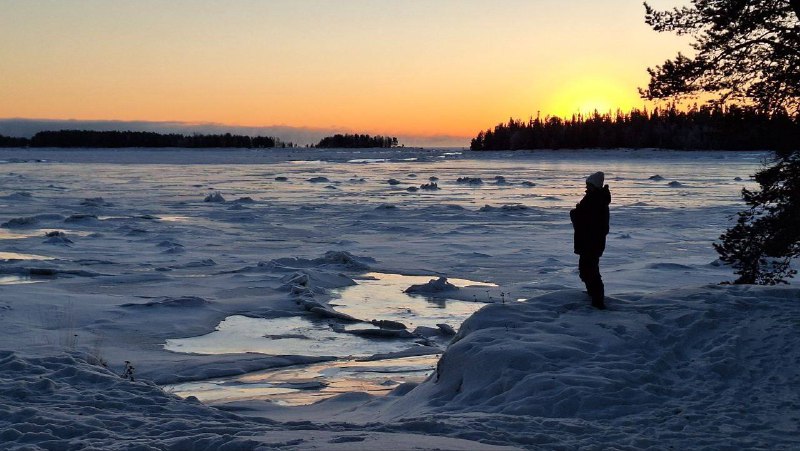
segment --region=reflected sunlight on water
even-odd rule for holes
[[[30,254],[10,252],[0,252],[0,260],[53,260],[54,258],[52,257]]]
[[[408,382],[420,383],[434,370],[439,354],[375,361],[340,360],[261,371],[241,376],[167,386],[165,389],[182,397],[194,396],[204,402],[212,402],[259,399],[266,400],[282,405],[293,406],[311,404],[339,394],[351,392],[362,392],[378,395],[386,394],[400,384]]]

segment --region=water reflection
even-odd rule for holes
[[[330,356],[335,357],[368,356],[376,353],[397,352],[415,345],[411,340],[374,340],[346,333],[335,332],[331,326],[332,321],[303,316],[276,318],[256,318],[239,315],[234,315],[223,320],[214,332],[203,336],[181,339],[167,340],[164,346],[166,350],[184,353],[207,354],[256,353],[272,355]]]
[[[278,404],[291,406],[311,404],[339,394],[351,392],[364,392],[376,395],[384,395],[402,383],[422,381],[434,370],[439,354],[374,361],[342,360],[268,370],[251,373],[241,376],[173,385],[164,388],[182,397],[194,396],[205,402],[228,402],[238,400],[265,399]]]
[[[444,296],[428,297],[420,295],[411,295],[404,292],[409,286],[427,283],[438,276],[414,276],[372,272],[364,275],[364,279],[358,280],[358,284],[335,291],[336,298],[331,303],[336,310],[357,318],[369,320],[375,319],[401,322],[411,329],[422,325],[435,327],[436,323],[445,323],[457,329],[462,321],[484,305],[480,303],[448,299]],[[448,277],[447,281],[457,287],[476,286],[495,287],[495,284]]]
[[[52,257],[30,254],[11,252],[0,252],[0,260],[53,260],[54,258]]]
[[[0,275],[0,285],[5,285],[28,284],[42,282],[47,279],[37,278],[35,279],[30,276],[26,275]]]
[[[286,405],[309,404],[344,392],[361,391],[376,394],[385,394],[400,383],[423,380],[434,368],[440,351],[451,338],[446,335],[394,339],[358,336],[347,332],[355,329],[378,328],[368,323],[337,324],[335,320],[326,320],[303,316],[272,318],[256,318],[234,314],[222,321],[214,332],[200,337],[166,340],[165,349],[182,353],[217,354],[253,352],[274,355],[328,356],[340,359],[335,361],[252,373],[238,377],[176,385],[168,388],[181,396],[193,395],[204,401],[229,401],[239,399],[266,399]],[[404,290],[413,285],[426,283],[436,276],[413,276],[372,272],[364,275],[357,285],[336,290],[331,304],[336,310],[364,320],[378,319],[401,322],[411,331],[422,324],[436,330],[436,324],[445,323],[457,330],[463,320],[482,307],[482,303],[405,294]],[[365,357],[409,351],[428,355],[363,361]],[[455,278],[447,281],[458,287],[476,286],[491,287],[495,284]],[[423,347],[416,342],[418,338],[428,345]]]
[[[45,237],[48,233],[55,232],[63,232],[69,235],[86,236],[90,234],[90,232],[64,229],[46,229],[20,230],[10,231],[0,227],[0,240],[4,240],[23,239],[35,237]]]
[[[228,317],[220,323],[214,332],[198,337],[167,340],[164,346],[168,351],[202,354],[222,354],[251,352],[272,355],[296,355],[346,357],[351,356],[369,356],[375,354],[403,351],[415,345],[413,339],[391,339],[359,336],[346,332],[355,329],[377,328],[367,322],[344,326],[331,319],[322,319],[311,316],[302,316],[263,318],[234,315]],[[374,320],[387,320],[403,323],[412,332],[417,325],[435,328],[440,322],[457,329],[462,321],[483,306],[482,303],[452,300],[441,297],[433,299],[417,295],[410,295],[403,292],[408,286],[428,282],[432,276],[412,276],[372,272],[367,274],[356,285],[336,290],[331,305],[338,311],[366,321]],[[462,279],[447,279],[456,286],[495,286],[492,284]],[[450,337],[439,337],[438,343],[443,346]]]

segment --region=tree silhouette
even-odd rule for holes
[[[800,152],[791,152],[780,157],[774,165],[761,171],[754,176],[761,188],[754,191],[744,189],[742,195],[749,208],[738,214],[737,223],[720,237],[721,243],[713,243],[722,260],[731,265],[739,276],[734,282],[738,284],[769,284],[786,283],[785,279],[792,277],[798,272],[791,267],[792,260],[800,255]]]
[[[565,149],[594,148],[660,148],[686,150],[743,150],[786,149],[797,143],[800,136],[800,123],[784,113],[766,114],[751,107],[735,106],[695,106],[687,111],[678,110],[674,104],[666,108],[657,108],[651,111],[635,109],[628,113],[618,111],[614,114],[575,115],[567,119],[552,116],[532,118],[526,122],[513,118],[488,130],[480,132],[471,142],[471,150]]]
[[[694,57],[679,54],[657,67],[648,69],[651,78],[647,88],[639,91],[648,99],[672,98],[704,92],[714,94],[713,102],[724,103],[729,101],[752,102],[762,111],[769,113],[787,111],[794,115],[800,114],[800,0],[692,0],[691,5],[659,12],[645,2],[646,22],[657,31],[693,36]]]
[[[693,0],[690,5],[668,11],[657,11],[645,3],[647,23],[657,31],[667,31],[694,37],[695,57],[680,55],[653,69],[647,69],[651,76],[648,87],[640,91],[645,98],[671,98],[701,92],[712,93],[717,104],[733,101],[753,104],[760,112],[771,116],[788,114],[793,116],[796,124],[800,115],[800,0]],[[732,266],[738,276],[734,283],[759,284],[784,283],[796,274],[791,261],[800,255],[800,143],[797,134],[790,134],[784,148],[776,154],[773,165],[753,175],[760,188],[754,191],[743,189],[742,195],[749,209],[739,213],[736,224],[720,236],[720,243],[713,244],[722,260]]]
[[[326,137],[320,140],[316,147],[321,148],[387,148],[397,146],[398,141],[396,137],[372,136],[364,134],[334,134],[336,135]]]
[[[194,134],[190,136],[179,134],[163,134],[152,132],[113,131],[69,130],[43,131],[37,133],[31,138],[11,138],[0,136],[0,147],[51,147],[92,148],[118,148],[135,147],[158,148],[258,148],[293,147],[293,143],[284,143],[277,138],[260,136],[252,137],[244,135],[222,134],[212,135]]]

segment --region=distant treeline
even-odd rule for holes
[[[800,144],[800,118],[782,114],[768,115],[747,107],[694,107],[686,111],[679,111],[674,105],[663,109],[657,108],[651,111],[635,109],[628,113],[579,115],[573,115],[570,119],[548,116],[543,119],[539,117],[526,121],[510,119],[508,123],[501,123],[492,130],[481,131],[471,142],[471,150],[562,149],[595,148],[657,148],[687,150],[786,150],[797,149]]]
[[[162,134],[154,132],[128,131],[98,131],[76,130],[61,130],[59,131],[44,131],[36,133],[32,138],[13,138],[0,135],[0,147],[71,147],[104,148],[145,147],[151,148],[162,147],[198,148],[257,148],[294,147],[293,143],[284,143],[279,138],[259,136],[253,137],[244,135],[220,134],[205,135],[201,134],[188,135],[176,134]]]
[[[8,137],[0,134],[0,147],[28,147],[30,140],[26,138]]]
[[[396,137],[373,136],[361,134],[336,134],[336,135],[323,138],[315,147],[322,148],[386,148],[393,147],[398,145],[398,141]]]

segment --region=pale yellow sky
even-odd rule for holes
[[[652,31],[645,25],[640,1],[450,0],[182,0],[78,1],[0,0],[0,118],[29,118],[209,122],[250,126],[281,125],[338,129],[376,134],[470,136],[511,116],[525,118],[541,114],[567,115],[580,110],[641,107],[636,88],[647,83],[646,69],[687,48],[685,40]],[[654,6],[669,7],[679,2],[653,1]]]

